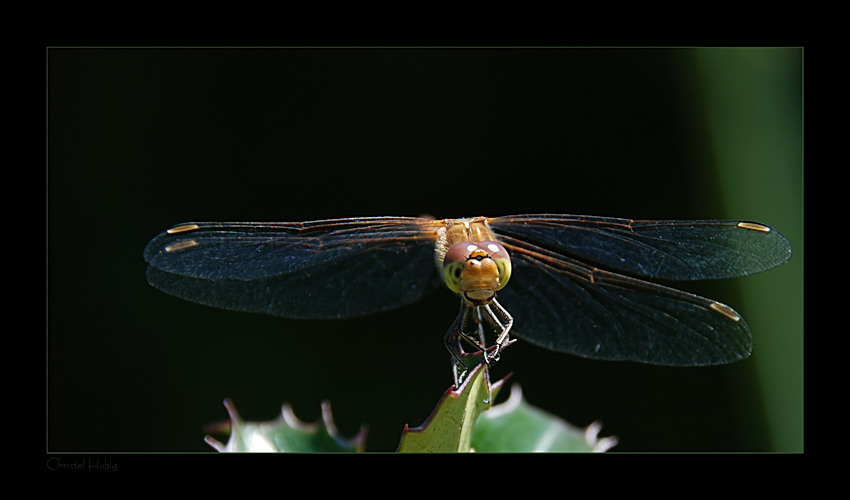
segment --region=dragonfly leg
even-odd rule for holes
[[[466,308],[462,306],[462,310],[448,331],[445,338],[445,346],[452,356],[452,366],[455,388],[459,387],[464,379],[468,371],[468,367],[464,361],[464,352],[461,339],[462,335],[462,327],[465,317],[468,313]]]
[[[484,327],[484,319],[482,316],[482,308],[478,306],[475,310],[475,315],[476,325],[478,333],[478,343],[475,345],[483,350],[486,350],[485,346],[487,345],[486,337]]]
[[[459,388],[465,379],[468,372],[468,368],[464,365],[463,366],[458,360],[453,360],[452,365],[454,381],[454,387],[455,389]],[[459,373],[458,372],[462,365],[464,369]]]
[[[501,306],[495,299],[491,303],[479,308],[484,310],[489,321],[495,326],[499,333],[492,353],[488,353],[485,357],[488,363],[498,361],[502,350],[510,343],[510,337],[509,333],[513,323],[513,318],[508,311]]]
[[[445,338],[445,344],[453,358],[453,370],[456,386],[460,385],[464,379],[469,369],[475,365],[472,361],[483,355],[483,361],[490,366],[499,360],[502,350],[511,343],[510,332],[514,321],[510,313],[495,300],[488,304],[471,308],[466,303],[462,303],[460,312]],[[490,327],[496,335],[495,345],[487,347],[487,331]],[[477,350],[470,353],[464,349],[464,341],[472,346]]]
[[[445,344],[452,357],[455,386],[459,387],[471,367],[476,365],[471,361],[479,356],[478,352],[484,352],[484,328],[478,308],[470,308],[464,303],[458,316],[445,337]],[[468,352],[464,349],[463,342],[467,342],[476,348],[476,352]],[[475,330],[481,340],[477,339],[468,331]]]

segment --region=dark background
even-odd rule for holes
[[[759,220],[780,229],[796,248],[793,263],[773,271],[786,293],[800,293],[794,308],[770,307],[771,316],[790,327],[796,343],[802,339],[802,162],[798,156],[786,164],[750,160],[747,189],[763,193],[731,196],[756,200],[746,213],[729,213],[712,128],[712,76],[697,51],[689,49],[518,49],[320,48],[248,49],[56,48],[47,50],[48,161],[47,172],[47,451],[52,452],[212,451],[203,441],[204,425],[227,418],[221,400],[231,397],[245,420],[271,420],[286,402],[306,421],[318,419],[321,400],[330,400],[341,434],[351,437],[362,423],[369,426],[368,450],[393,451],[404,425],[419,426],[452,380],[442,338],[457,313],[457,299],[445,291],[392,313],[345,321],[298,321],[212,309],[167,296],[146,284],[142,250],[149,239],[171,225],[189,220],[292,221],[367,215],[433,215],[439,218],[545,212],[648,218],[733,218]],[[509,373],[531,403],[582,427],[601,419],[604,435],[618,435],[621,451],[789,451],[769,429],[764,372],[755,367],[759,358],[776,357],[768,347],[781,341],[749,309],[738,282],[764,279],[760,276],[682,287],[730,304],[742,313],[756,334],[756,351],[752,359],[728,367],[672,368],[592,361],[546,351],[520,341],[505,353],[495,376]],[[740,53],[733,49],[713,49],[715,65],[755,67],[780,61],[783,69],[767,79],[792,82],[777,101],[801,112],[801,49]],[[787,140],[801,142],[800,116]],[[802,413],[801,397],[785,406]]]

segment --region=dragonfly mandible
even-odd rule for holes
[[[407,217],[365,217],[281,223],[205,222],[181,223],[151,239],[144,252],[149,283],[170,295],[217,307],[294,318],[346,318],[374,313],[410,304],[442,284],[461,296],[461,313],[444,339],[455,360],[463,359],[461,340],[490,349],[493,360],[513,335],[545,348],[588,358],[680,366],[720,365],[749,357],[753,339],[744,318],[728,305],[650,281],[654,279],[682,281],[739,277],[771,269],[791,259],[791,245],[780,233],[761,223],[721,220],[638,220],[593,216],[537,214],[461,219],[438,219]],[[482,321],[497,334],[494,346],[482,345]]]

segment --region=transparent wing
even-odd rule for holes
[[[747,275],[770,269],[789,260],[791,255],[791,244],[778,232],[758,223],[731,221],[644,221],[603,217],[541,214],[508,216],[487,219],[490,225],[498,234],[528,242],[538,247],[613,271],[620,271],[644,277],[675,280],[720,279]]]
[[[412,302],[440,284],[440,278],[434,267],[434,234],[443,222],[417,218],[391,217],[375,217],[328,220],[297,223],[187,223],[176,226],[155,237],[144,250],[144,257],[148,264],[147,276],[150,283],[165,292],[192,301],[213,306],[297,318],[338,318],[362,315],[393,308]]]
[[[723,364],[749,357],[752,350],[752,338],[748,327],[742,318],[730,308],[714,301],[663,286],[597,269],[580,262],[508,237],[501,240],[511,254],[514,268],[510,282],[498,295],[497,299],[514,317],[513,334],[549,349],[595,359],[626,360],[656,364],[685,366]]]

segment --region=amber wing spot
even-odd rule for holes
[[[171,228],[166,231],[169,234],[173,234],[185,232],[195,230],[200,228],[197,224],[185,224],[187,225],[182,225]]]
[[[182,240],[170,245],[165,247],[165,252],[169,253],[178,251],[198,245],[198,243],[194,240]]]
[[[736,227],[764,232],[770,232],[771,228],[767,226],[761,224],[750,222],[739,222]]]
[[[719,313],[736,322],[740,320],[741,318],[734,310],[724,304],[717,302],[713,302],[710,306],[711,309]]]

